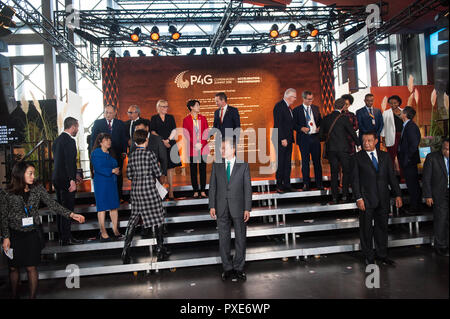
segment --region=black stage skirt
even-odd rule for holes
[[[8,258],[8,265],[11,267],[25,267],[38,266],[40,262],[41,258],[41,240],[39,235],[38,230],[23,232],[12,230],[10,230],[10,237],[11,247],[13,250],[13,258],[12,260]]]

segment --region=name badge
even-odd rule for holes
[[[375,123],[375,119],[372,119],[372,125],[373,125],[377,124]]]
[[[34,224],[33,219],[33,217],[28,217],[26,218],[22,218],[22,226],[25,227],[29,227],[33,225]]]

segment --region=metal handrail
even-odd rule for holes
[[[43,144],[45,140],[44,139],[40,141],[22,158],[21,161],[24,161],[32,155],[30,154],[32,154]]]

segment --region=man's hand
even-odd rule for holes
[[[167,140],[163,140],[163,142],[166,148],[170,148],[171,146],[168,139]]]
[[[432,207],[434,203],[432,198],[425,198],[426,202],[426,205],[430,207]]]
[[[306,127],[302,127],[301,130],[302,132],[306,134],[309,133],[310,129]]]
[[[10,246],[10,239],[8,238],[4,238],[3,241],[3,249],[5,252],[9,250]]]
[[[117,168],[112,169],[112,173],[118,175],[120,174],[120,170],[117,166]]]
[[[80,174],[77,174],[76,177],[76,184],[80,184],[83,180],[83,179]]]
[[[210,211],[210,215],[212,219],[216,219],[216,210],[213,208],[211,208]]]
[[[281,143],[283,147],[287,147],[288,143],[287,145],[287,139],[283,139],[281,142]]]
[[[250,212],[248,211],[244,211],[244,222],[247,222],[249,220],[250,216]]]
[[[403,206],[402,199],[401,197],[396,197],[395,202],[395,204],[397,208],[401,208]]]
[[[167,177],[165,175],[161,175],[159,179],[159,182],[162,184],[160,185],[164,185],[166,182]]]
[[[76,191],[77,187],[76,184],[77,183],[73,180],[70,181],[70,186],[68,190],[69,192],[73,192]]]
[[[358,209],[362,211],[365,211],[365,204],[363,199],[358,199],[356,202]]]

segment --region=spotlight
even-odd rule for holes
[[[15,11],[12,7],[5,5],[4,5],[0,13],[0,27],[6,28],[13,27],[13,28],[16,27],[16,24],[12,19],[16,12]]]
[[[241,51],[236,47],[234,47],[233,50],[235,54],[241,54]]]
[[[152,48],[151,53],[153,56],[159,56],[159,54],[157,50],[153,49]]]
[[[172,25],[170,26],[169,27],[169,33],[171,33],[171,38],[176,41],[177,40],[181,37],[181,33],[178,32],[176,27]]]
[[[312,52],[312,47],[309,43],[306,47],[305,52]]]
[[[194,48],[192,49],[191,50],[187,55],[190,56],[195,55],[196,51],[196,49]]]
[[[115,58],[116,56],[116,54],[115,50],[111,50],[109,54],[110,59],[111,58]]]
[[[224,55],[228,55],[229,53],[227,48],[223,48],[223,53]]]
[[[123,57],[130,57],[130,53],[129,50],[125,50],[123,54]]]
[[[281,49],[281,53],[286,53],[286,47],[287,49],[286,45],[282,45]]]
[[[131,40],[134,42],[138,42],[140,40],[141,30],[139,27],[137,27],[133,30],[135,31],[130,35]]]
[[[160,39],[159,30],[157,26],[153,26],[151,30],[151,32],[150,36],[151,40],[156,41],[158,41]]]
[[[315,37],[317,36],[319,32],[318,29],[317,29],[311,24],[307,24],[306,28],[307,26],[307,28],[310,32],[310,36]]]
[[[301,52],[301,47],[302,49],[301,45],[297,45],[297,46],[294,52],[297,53]]]
[[[207,49],[206,48],[202,48],[201,53],[201,55],[207,55]]]
[[[146,55],[142,50],[138,50],[137,53],[140,57],[146,56]]]
[[[290,24],[288,30],[289,28],[290,33],[290,37],[292,38],[296,38],[299,34],[298,28],[297,30],[294,24]]]
[[[100,46],[102,41],[101,39],[89,33],[79,29],[75,28],[73,32],[82,38],[98,46]]]
[[[276,49],[275,46],[272,46],[270,49],[270,53],[276,53]]]
[[[272,26],[270,30],[270,36],[271,38],[275,38],[278,37],[279,33],[279,29],[277,24],[276,24],[272,25]]]

